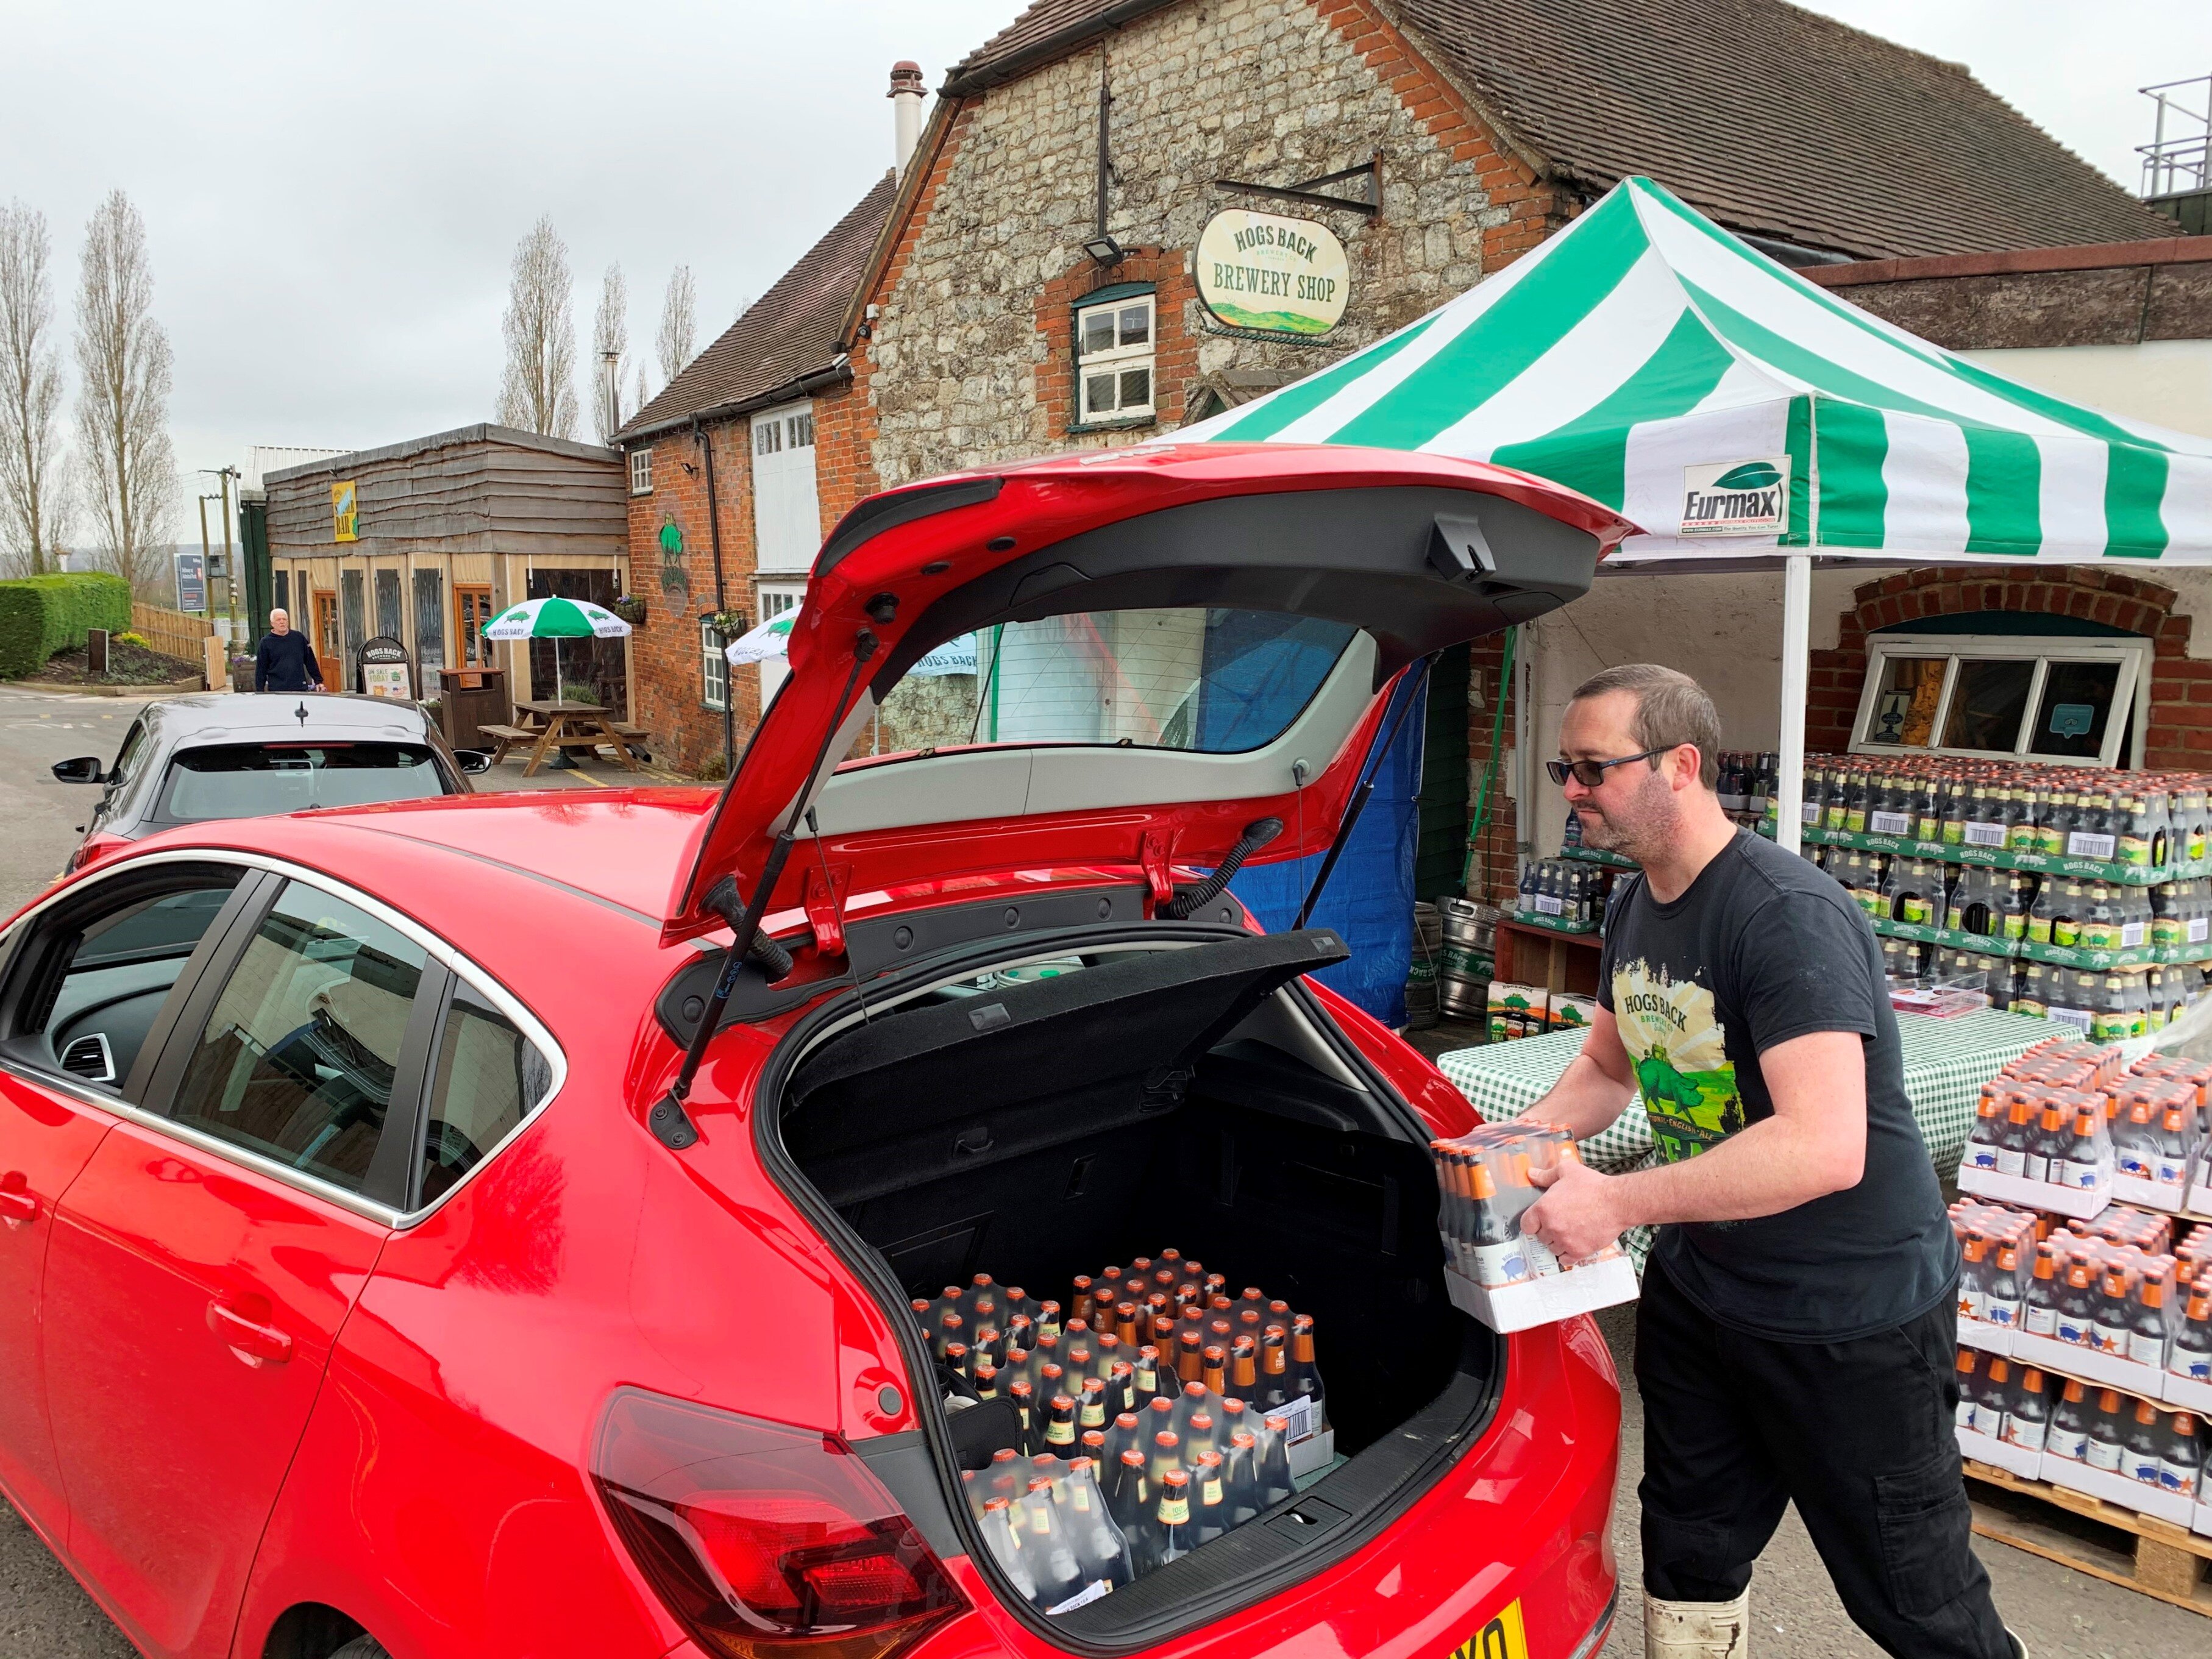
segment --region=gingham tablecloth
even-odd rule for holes
[[[2039,1018],[1989,1011],[1945,1019],[1899,1013],[1905,1085],[1917,1125],[1939,1175],[1955,1172],[1973,1117],[1980,1087],[2007,1062],[2036,1043],[2053,1036],[2078,1037],[2077,1028]],[[1575,1030],[1447,1052],[1436,1063],[1487,1122],[1516,1117],[1547,1092],[1578,1052],[1587,1033]],[[1653,1140],[1639,1096],[1612,1126],[1580,1142],[1586,1163],[1608,1174],[1646,1167],[1653,1159]],[[1652,1229],[1638,1228],[1623,1241],[1640,1270],[1651,1243]]]

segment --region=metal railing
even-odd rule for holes
[[[2138,89],[2154,100],[2156,111],[2154,140],[2136,149],[2142,159],[2142,196],[2149,199],[2212,187],[2212,74]]]

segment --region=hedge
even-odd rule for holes
[[[132,623],[132,597],[129,584],[118,575],[85,572],[0,580],[0,679],[21,678],[37,672],[56,653],[84,646],[89,629],[100,628],[115,633],[127,630]]]

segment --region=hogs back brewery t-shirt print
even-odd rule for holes
[[[1931,1163],[1904,1091],[1899,1032],[1875,939],[1865,917],[1832,878],[1771,842],[1742,831],[1672,903],[1659,903],[1640,876],[1613,908],[1600,970],[1600,1001],[1614,1016],[1662,1162],[1674,1163],[1702,1155],[1773,1112],[1759,1054],[1812,1032],[1845,1031],[1859,1036],[1865,1063],[1866,1158],[1858,1184],[1767,1218],[1662,1226],[1653,1255],[1679,1286],[1720,1322],[1784,1339],[1840,1340],[1911,1319],[1951,1294],[1958,1254]]]

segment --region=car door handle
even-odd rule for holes
[[[0,1219],[17,1223],[27,1223],[35,1221],[40,1212],[40,1200],[27,1189],[27,1177],[20,1171],[9,1171],[0,1176]]]
[[[247,1364],[287,1364],[293,1355],[293,1340],[287,1334],[218,1300],[210,1303],[207,1316],[210,1328]]]

